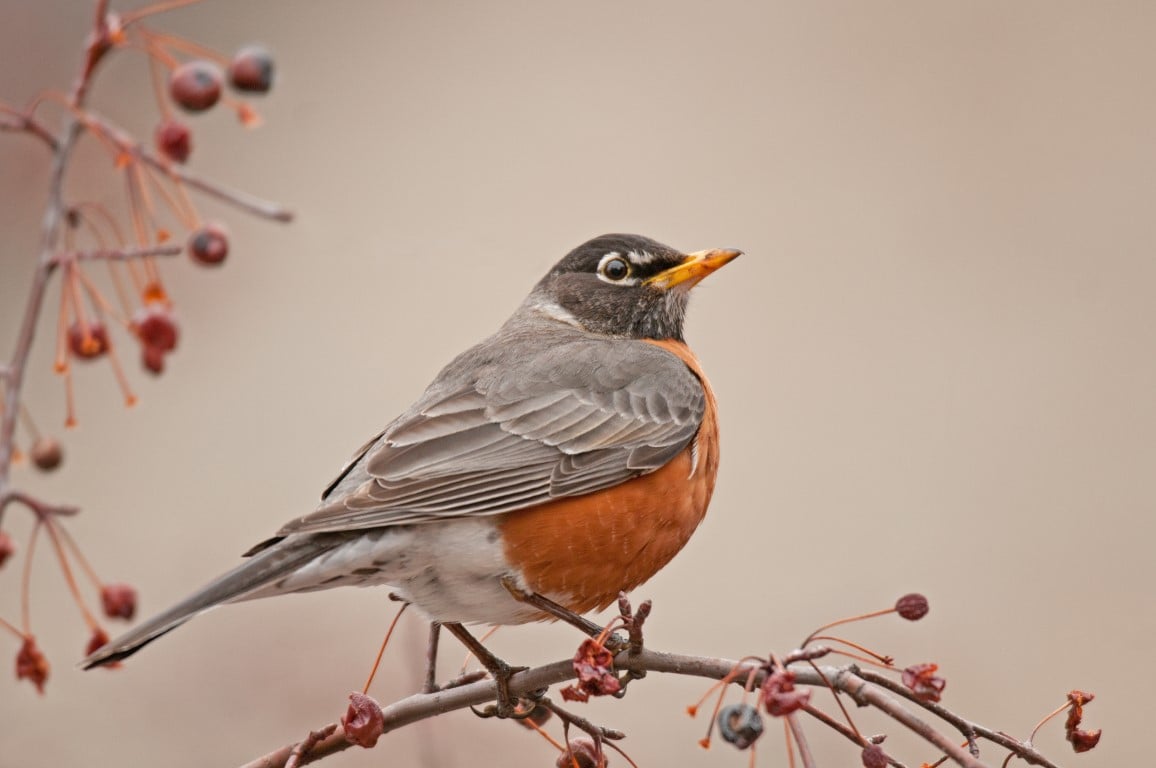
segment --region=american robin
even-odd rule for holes
[[[555,265],[498,332],[452,360],[411,407],[367,442],[329,485],[315,511],[286,523],[275,536],[249,549],[244,562],[183,601],[100,648],[83,662],[86,669],[122,659],[198,614],[219,604],[346,585],[387,585],[437,625],[460,629],[462,623],[516,624],[602,609],[655,574],[684,546],[704,516],[713,491],[719,459],[716,401],[704,373],[682,337],[690,288],[741,253],[735,250],[707,250],[687,255],[645,237],[611,233],[583,243]]]

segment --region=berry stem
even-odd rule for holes
[[[788,768],[796,768],[794,744],[790,726],[786,719],[782,718],[784,733],[784,738],[787,752],[788,762]]]
[[[1071,703],[1065,703],[1041,719],[1032,730],[1027,740],[1027,744],[1032,744],[1038,732],[1047,722],[1068,709]]]
[[[121,17],[121,21],[122,27],[127,27],[138,22],[143,18],[198,3],[201,0],[166,0],[124,13]]]
[[[368,691],[377,672],[384,653],[394,631],[401,617],[411,603],[403,602],[391,622],[384,637],[371,669],[362,690],[362,694],[368,694]]]
[[[531,728],[555,748],[561,752],[566,752],[567,748],[554,739],[549,733],[530,718],[520,721],[520,723]]]
[[[0,627],[10,632],[19,638],[23,639],[27,637],[27,635],[14,625],[10,623],[2,618],[0,618]]]
[[[70,533],[64,527],[60,527],[59,532],[62,536],[65,543],[76,559],[81,568],[97,590],[101,590],[104,585],[95,572],[90,563],[84,555]]]
[[[20,418],[22,423],[32,439],[33,443],[41,439],[41,434],[36,425],[29,411],[23,402],[20,405]]]
[[[865,743],[861,734],[830,680],[822,676],[818,666],[813,661],[809,660],[806,662],[811,666],[814,671],[822,677],[826,686],[831,692],[855,738],[861,744]],[[809,708],[810,705],[805,704],[804,709]]]
[[[185,228],[192,229],[196,228],[197,218],[195,212],[191,211],[187,196],[181,202],[169,191],[156,175],[155,169],[145,168],[142,164],[138,164],[141,174],[142,184],[153,186],[164,201],[169,209]],[[174,184],[179,190],[180,184]]]
[[[180,51],[193,57],[208,59],[226,67],[230,64],[230,59],[219,52],[190,40],[172,34],[139,27],[139,31],[145,35],[150,41],[158,46]]]
[[[827,641],[840,643],[856,649],[876,659],[878,663],[890,668],[894,663],[894,659],[889,656],[879,654],[857,643],[837,636],[823,635],[820,635],[810,638],[810,642],[819,641]]]
[[[91,631],[99,630],[99,624],[85,604],[59,536],[56,521],[49,516],[42,519],[55,552],[67,585],[87,625]]]
[[[31,634],[30,611],[30,592],[31,566],[40,528],[43,522],[43,518],[37,517],[30,535],[22,573],[21,596],[21,615],[23,634],[26,636]]]
[[[814,630],[804,641],[800,647],[805,647],[818,635],[828,629],[845,624],[860,621],[885,615],[895,612],[895,608],[891,607],[886,609],[876,611],[860,615],[844,618],[822,625]]]
[[[784,717],[788,724],[798,749],[800,758],[804,768],[816,768],[816,763],[809,747],[808,741],[796,714],[792,713]]]

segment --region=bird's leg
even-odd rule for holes
[[[427,649],[427,669],[425,679],[421,693],[431,693],[440,689],[436,681],[438,648],[439,644],[441,624],[436,621],[431,621]]]
[[[591,637],[596,637],[602,632],[603,628],[539,593],[526,591],[517,586],[509,577],[502,577],[501,584],[515,600],[532,606],[554,617],[571,625]]]
[[[517,672],[524,671],[527,667],[512,667],[494,655],[483,645],[460,623],[446,623],[442,625],[464,645],[489,672],[494,679],[497,689],[497,702],[491,714],[500,718],[518,717],[517,699],[510,692],[509,683],[512,676]]]

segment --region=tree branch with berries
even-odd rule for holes
[[[246,97],[268,93],[274,78],[273,59],[264,49],[247,46],[229,58],[200,44],[153,27],[156,15],[197,0],[170,0],[124,12],[113,11],[108,0],[96,0],[93,21],[75,81],[69,91],[45,90],[22,108],[0,98],[0,132],[27,135],[48,150],[49,192],[41,225],[40,246],[16,338],[7,362],[0,365],[0,568],[17,556],[16,543],[2,526],[9,508],[21,508],[33,516],[33,526],[21,554],[19,620],[0,619],[0,634],[12,635],[18,643],[16,674],[43,692],[51,667],[36,641],[31,613],[31,564],[43,534],[90,633],[87,653],[108,641],[100,618],[132,620],[137,596],[133,586],[102,581],[66,528],[63,519],[79,511],[75,506],[44,501],[20,489],[13,477],[13,466],[26,462],[41,472],[57,471],[65,459],[62,441],[41,431],[23,401],[29,358],[46,304],[57,295],[54,373],[64,381],[66,429],[77,425],[72,366],[107,362],[129,407],[137,401],[120,353],[121,345],[134,346],[145,374],[160,376],[180,337],[173,299],[164,287],[162,261],[185,252],[197,265],[219,268],[230,251],[226,228],[201,217],[193,193],[208,195],[246,213],[276,221],[289,221],[293,215],[283,207],[203,178],[184,167],[193,151],[192,130],[181,117],[222,105],[233,110],[244,127],[258,127],[261,118]],[[152,76],[159,116],[151,150],[89,104],[90,87],[101,63],[113,55],[140,55]],[[113,161],[110,182],[124,184],[123,208],[117,209],[69,195],[68,180],[76,146],[83,140],[97,141]],[[81,585],[85,580],[95,588],[101,611],[92,608]],[[51,112],[59,113],[59,127],[50,127]],[[178,233],[185,233],[184,246],[177,244]]]
[[[827,633],[833,627],[893,614],[914,622],[928,615],[928,599],[915,593],[901,597],[891,608],[834,621],[814,630],[796,649],[784,655],[750,656],[737,660],[661,652],[643,647],[642,626],[651,609],[649,601],[633,611],[624,594],[619,598],[619,615],[599,636],[583,641],[574,657],[516,673],[509,680],[508,691],[519,700],[513,722],[539,732],[554,752],[557,768],[607,768],[614,752],[626,765],[637,766],[618,744],[626,734],[594,723],[556,703],[549,695],[550,687],[570,682],[557,693],[563,701],[582,703],[595,696],[625,697],[628,687],[649,673],[674,674],[716,680],[698,701],[685,708],[692,719],[709,708],[706,734],[696,743],[707,750],[717,736],[738,750],[748,752],[748,766],[755,766],[759,747],[772,740],[766,731],[768,717],[783,724],[778,747],[786,751],[790,765],[816,766],[807,740],[808,726],[820,725],[851,741],[864,768],[935,768],[948,762],[967,768],[1006,767],[1014,758],[1042,768],[1060,768],[1058,763],[1038,751],[1032,742],[1043,725],[1066,712],[1065,733],[1076,754],[1095,748],[1102,732],[1082,729],[1083,708],[1095,697],[1079,690],[1068,693],[1063,704],[1041,720],[1026,738],[1020,739],[956,713],[942,703],[946,682],[933,662],[899,667],[894,659],[847,638]],[[347,712],[339,721],[310,732],[306,737],[245,764],[242,768],[297,768],[355,746],[373,748],[383,735],[428,718],[469,707],[482,717],[494,717],[495,708],[476,708],[494,700],[499,691],[495,683],[474,672],[383,707],[367,695],[373,675],[362,691],[350,694]],[[927,742],[928,752],[909,763],[886,750],[886,733],[867,733],[859,726],[848,705],[880,712],[896,728],[912,732]],[[556,719],[561,725],[560,739],[548,734],[547,723]],[[628,630],[628,638],[610,634],[619,626]],[[738,700],[727,702],[736,687]],[[995,747],[999,763],[989,759]]]

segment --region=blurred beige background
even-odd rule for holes
[[[259,104],[267,126],[247,133],[223,110],[195,119],[194,170],[294,207],[299,222],[277,227],[204,202],[204,211],[229,223],[235,247],[224,270],[198,270],[182,257],[165,268],[184,326],[179,352],[155,382],[130,366],[142,403],[126,413],[104,363],[77,372],[80,428],[66,436],[67,466],[51,477],[17,469],[19,482],[50,498],[84,505],[71,528],[103,575],[140,585],[144,614],[160,609],[233,564],[244,549],[311,506],[350,452],[413,399],[448,358],[496,327],[556,258],[591,235],[637,230],[684,249],[737,246],[748,254],[700,288],[687,331],[721,398],[724,460],[712,512],[683,555],[636,594],[656,600],[649,638],[656,648],[732,656],[789,649],[816,624],[920,590],[931,596],[932,614],[916,626],[889,620],[847,631],[906,662],[939,661],[951,707],[1022,736],[1074,686],[1097,693],[1086,722],[1106,732],[1099,750],[1074,758],[1055,725],[1037,743],[1067,766],[1146,764],[1151,693],[1141,686],[1156,630],[1152,542],[1156,493],[1156,90],[1155,6],[1145,2],[472,3],[215,1],[164,16],[157,25],[225,50],[260,39],[278,54],[275,92]],[[87,637],[50,559],[35,568],[34,626],[55,665],[47,695],[0,675],[0,766],[230,766],[253,758],[341,714],[347,692],[360,686],[393,610],[383,591],[346,590],[220,609],[165,638],[114,673],[73,670]],[[552,766],[552,751],[532,732],[458,712],[332,759],[329,765]],[[0,27],[0,96],[17,102],[71,80],[90,17],[87,2],[8,0]],[[742,766],[747,759],[721,744],[707,753],[695,746],[705,724],[682,713],[705,683],[653,677],[622,701],[590,704],[591,715],[630,734],[625,746],[640,766]],[[46,153],[27,137],[0,136],[0,351],[11,349],[45,191]],[[142,58],[127,52],[101,70],[92,105],[147,137],[156,118]],[[562,627],[503,629],[493,647],[513,662],[532,663],[570,656],[577,639]],[[415,690],[425,628],[410,616],[372,693],[389,701]],[[63,422],[63,387],[50,371],[52,319],[46,314],[27,401],[46,431]],[[89,143],[71,188],[110,203],[121,198],[109,162]],[[850,765],[858,756],[813,727],[823,765]],[[18,615],[17,570],[0,571],[0,616]],[[761,742],[760,766],[785,765],[778,728]],[[14,512],[4,525],[23,540],[28,520]],[[864,731],[899,731],[858,713]],[[910,765],[934,756],[918,747],[903,752]],[[461,655],[446,641],[447,675]]]

